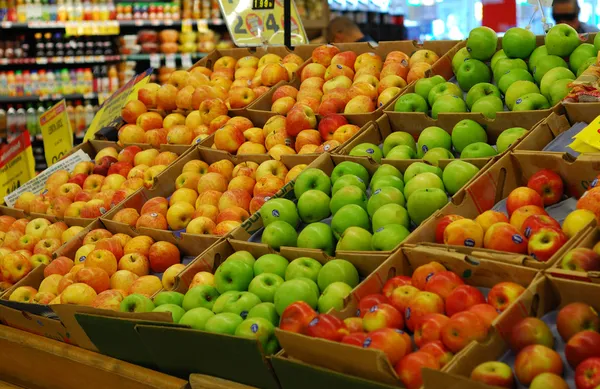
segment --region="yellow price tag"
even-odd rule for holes
[[[582,148],[585,145],[589,146],[583,152],[593,152],[589,150],[596,149],[600,149],[600,116],[598,116],[586,127],[573,137],[577,141],[572,144],[576,147]],[[572,148],[575,150],[574,148],[570,146]]]
[[[73,147],[73,133],[70,125],[70,121],[67,114],[65,100],[62,100],[44,113],[39,119],[42,134],[44,142],[44,148],[47,165],[50,166],[54,164],[64,157]]]
[[[8,144],[0,153],[0,204],[4,204],[6,196],[17,189],[35,176],[35,162],[30,141],[29,135],[26,131]]]
[[[283,0],[218,0],[231,36],[234,42],[238,46],[260,46],[264,44],[284,45],[284,32],[283,28],[284,24]],[[293,45],[307,44],[308,40],[300,17],[297,11],[294,1],[291,0],[291,37]]]

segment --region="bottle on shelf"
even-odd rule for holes
[[[76,105],[74,110],[75,120],[75,127],[72,127],[72,130],[76,137],[81,137],[80,135],[85,133],[86,125],[85,127],[86,120],[85,113],[85,109],[81,101],[77,100]]]

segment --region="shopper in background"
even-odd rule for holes
[[[599,30],[595,26],[586,24],[580,21],[579,18],[580,8],[576,0],[553,0],[552,14],[553,18],[557,24],[562,23],[568,24],[577,30],[578,33],[585,33],[598,32]]]
[[[364,34],[355,22],[346,17],[336,17],[330,21],[327,30],[327,40],[331,43],[342,43],[365,42],[375,42],[369,35]]]

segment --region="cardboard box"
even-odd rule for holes
[[[596,284],[584,283],[571,280],[559,279],[542,275],[532,283],[526,291],[518,300],[503,316],[487,341],[483,343],[472,343],[454,367],[446,382],[454,382],[457,387],[468,389],[486,389],[490,387],[473,381],[468,378],[475,367],[484,362],[500,360],[508,350],[507,338],[512,328],[523,318],[531,316],[541,318],[548,313],[559,310],[566,305],[575,302],[582,302],[590,305],[598,310],[600,306],[596,297],[600,292],[600,286]],[[556,343],[563,341],[555,338],[555,350],[557,350]],[[563,364],[568,370],[566,361],[562,355]],[[574,387],[572,380],[568,387]]]
[[[365,53],[372,52],[379,55],[384,59],[391,51],[402,51],[410,56],[417,50],[422,49],[427,49],[436,52],[441,58],[457,44],[457,41],[426,41],[421,46],[412,41],[390,41],[388,42],[380,42],[376,48],[365,42],[357,43],[344,43],[335,45],[342,51],[353,51],[358,55]],[[277,87],[288,84],[288,83],[281,82],[263,95],[247,108],[252,111],[271,111],[272,96]],[[343,115],[348,119],[350,123],[362,126],[366,125],[368,122],[376,120],[382,113],[385,107],[378,107],[374,112],[362,114],[349,114]],[[298,89],[301,81],[297,78],[290,83]],[[313,48],[319,46],[315,45]],[[297,74],[301,71],[300,69]]]
[[[438,126],[438,121],[445,117],[444,122],[453,126],[462,119],[469,118],[478,121],[488,122],[499,121],[502,123],[511,123],[538,122],[546,118],[553,110],[558,109],[559,105],[545,110],[511,112],[513,111],[503,111],[497,113],[495,119],[488,119],[481,113],[440,113],[437,120],[432,118],[427,114],[419,112],[402,113],[394,112],[393,108],[397,98],[383,110],[390,116],[398,115],[405,121],[409,121],[413,123],[417,123],[424,128],[430,126]],[[453,58],[458,51],[466,46],[466,40],[460,42],[451,49],[431,67],[431,75],[440,75],[449,81],[453,79],[454,75],[451,64]],[[402,95],[415,92],[413,83],[403,90]],[[536,46],[544,45],[544,36],[536,36]],[[502,38],[498,38],[497,50],[502,50]],[[587,41],[593,41],[593,35]]]
[[[555,277],[600,284],[600,271],[592,271],[584,272],[562,269],[561,267],[561,263],[564,257],[568,252],[565,252],[563,256],[557,260],[553,266],[546,270],[547,273]],[[600,228],[596,227],[597,228],[588,228],[585,234],[582,235],[578,241],[571,245],[570,250],[577,248],[585,248],[592,249],[600,240]]]
[[[456,253],[441,253],[426,247],[404,247],[395,252],[373,273],[354,289],[348,300],[346,307],[341,312],[331,312],[342,319],[355,316],[358,309],[360,299],[370,294],[380,293],[386,281],[394,276],[403,275],[411,276],[416,267],[436,261],[463,278],[466,283],[481,288],[490,288],[499,282],[512,281],[527,287],[534,280],[538,273],[534,270],[520,266],[490,261],[473,256],[467,256]],[[400,381],[386,356],[380,350],[365,349],[276,329],[276,335],[287,355],[304,363],[387,384],[399,385]],[[444,367],[442,371],[453,371],[453,366],[469,347],[461,351]],[[503,313],[492,323],[493,327],[507,314]]]
[[[571,196],[579,198],[598,174],[600,170],[600,165],[594,157],[583,155],[574,160],[568,155],[541,153],[514,153],[503,156],[485,172],[473,180],[465,187],[455,194],[451,202],[419,226],[411,235],[408,243],[414,244],[418,243],[437,248],[442,251],[455,251],[471,255],[475,255],[489,259],[509,262],[539,269],[544,269],[551,266],[585,233],[585,228],[573,237],[551,258],[545,262],[540,262],[525,254],[514,254],[481,248],[470,248],[462,246],[448,246],[435,243],[435,229],[440,219],[447,215],[454,214],[473,219],[483,212],[491,209],[509,195],[511,191],[520,186],[526,186],[528,179],[536,172],[545,168],[555,171],[562,177],[565,184],[565,191]]]
[[[384,114],[369,128],[362,131],[347,143],[334,151],[335,154],[349,155],[353,148],[363,143],[371,143],[381,146],[387,137],[395,132],[406,132],[412,135],[416,142],[421,132],[427,127],[422,127],[417,123],[405,121],[398,115],[391,116]],[[528,130],[536,127],[536,123],[534,117],[528,121],[518,123],[497,121],[489,122],[479,118],[475,120],[486,130],[488,138],[488,144],[495,146],[498,137],[504,130],[515,127],[522,127]],[[499,156],[484,158],[465,158],[461,160],[474,164],[479,167],[483,166],[492,159]],[[446,122],[447,116],[441,118],[436,125],[440,127],[451,135],[454,126]],[[382,163],[389,163],[393,164],[396,160],[390,160],[383,158]],[[416,162],[423,162],[423,159],[405,160],[409,163]],[[453,160],[448,159],[443,159],[439,161],[445,165]],[[508,152],[520,141],[516,141],[506,152]]]

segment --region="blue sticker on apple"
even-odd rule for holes
[[[519,244],[523,243],[523,237],[520,236],[522,235],[516,234],[515,233],[512,237],[513,242],[517,244]]]
[[[370,148],[369,148],[365,150],[367,151],[366,152],[370,154],[373,154],[374,153],[374,149]]]
[[[370,345],[372,341],[370,337],[369,337],[365,339],[362,346],[364,348],[370,347],[368,346]]]
[[[592,189],[594,187],[598,184],[598,179],[596,178],[592,181],[591,185]]]
[[[100,207],[99,209],[102,215],[103,214],[107,212],[107,211],[104,207]]]
[[[378,310],[378,306],[376,305],[372,306],[369,310],[370,312],[374,312]]]
[[[249,312],[247,311],[242,311],[240,314],[240,315],[243,319],[247,319],[246,318]]]
[[[408,66],[408,61],[405,60],[407,59],[403,59],[401,62],[402,65],[404,66]]]
[[[475,245],[475,241],[472,239],[469,238],[464,241],[464,245],[468,247],[474,247]]]
[[[338,69],[342,69],[342,65],[338,64],[337,67]]]
[[[522,99],[520,98],[516,100],[515,104],[520,104],[522,101]]]
[[[357,309],[356,313],[356,317],[360,317],[360,309]]]
[[[250,328],[253,333],[257,333],[257,332],[259,328],[257,324],[255,323],[251,325],[251,328]]]
[[[275,210],[272,211],[272,215],[275,217],[279,217],[280,215],[279,211],[275,209]]]
[[[374,193],[374,195],[376,195],[380,193],[381,191],[381,189],[377,189]]]
[[[318,317],[314,318],[309,324],[309,326],[313,326],[317,324],[319,321]]]
[[[472,50],[470,47],[467,47],[467,51],[470,53]]]
[[[86,256],[83,256],[79,258],[78,261],[80,263],[84,262],[86,260]]]
[[[428,150],[428,149],[427,145],[423,145],[422,148],[422,150],[425,154]]]
[[[407,307],[405,310],[405,319],[408,320],[410,319],[411,315],[411,311],[410,307]]]
[[[379,232],[383,230],[384,228],[385,227],[381,227],[379,228],[374,232]]]
[[[361,178],[357,176],[357,179],[360,181],[358,182],[364,183],[364,182]]]
[[[429,281],[433,275],[436,273],[432,272],[428,274],[425,279],[426,283],[429,282]]]
[[[526,227],[525,231],[524,232],[525,237],[528,238],[529,238],[529,237],[531,233],[531,229],[530,227]]]
[[[405,332],[403,330],[399,329],[394,329],[397,333],[401,334],[405,334]]]

